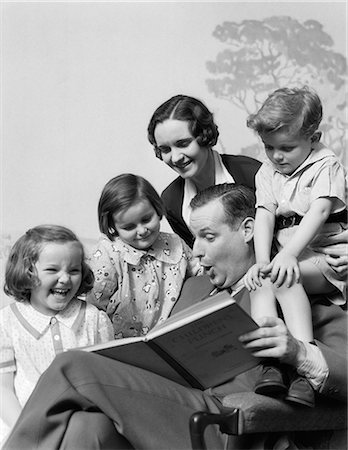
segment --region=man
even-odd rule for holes
[[[190,443],[188,422],[192,413],[201,410],[216,412],[220,410],[220,398],[229,393],[253,390],[258,368],[240,375],[222,386],[205,391],[187,388],[149,372],[96,355],[79,351],[72,351],[58,356],[40,380],[37,387],[25,407],[11,435],[4,448],[18,450],[36,448],[44,450],[56,448],[69,449],[107,448],[120,449],[190,449]],[[238,287],[246,271],[254,263],[253,234],[254,195],[247,187],[231,185],[220,185],[212,187],[198,195],[192,202],[191,227],[195,236],[194,253],[199,259],[214,286],[221,289],[233,289]],[[258,357],[275,357],[296,368],[309,378],[314,387],[321,395],[340,400],[346,400],[346,322],[345,313],[321,299],[313,307],[313,317],[317,346],[309,344],[305,347],[290,335],[283,321],[277,318],[263,318],[259,329],[241,337],[242,342]],[[214,427],[209,427],[205,434],[208,448],[216,449],[223,448],[225,437]],[[230,437],[235,448],[241,448],[240,437]],[[208,285],[207,294],[214,287]]]

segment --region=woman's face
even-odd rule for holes
[[[168,119],[163,122],[158,124],[154,130],[154,134],[157,148],[161,153],[163,161],[184,179],[194,179],[200,175],[208,160],[209,152],[209,148],[199,146],[196,140],[192,135],[189,129],[189,123],[186,121],[172,119]]]

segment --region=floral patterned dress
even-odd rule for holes
[[[115,338],[145,335],[156,324],[161,322],[167,318],[179,296],[185,278],[201,273],[198,261],[193,258],[191,250],[177,234],[160,232],[159,237],[151,247],[145,251],[136,249],[125,243],[118,237],[113,241],[103,234],[89,257],[88,261],[95,275],[95,284],[93,290],[87,295],[87,300],[106,312],[114,324]]]

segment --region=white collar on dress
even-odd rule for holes
[[[183,252],[182,240],[177,235],[170,233],[160,232],[158,238],[148,250],[138,250],[124,242],[117,236],[114,241],[110,241],[107,237],[106,240],[111,246],[113,251],[120,253],[125,262],[132,265],[138,265],[144,256],[149,256],[156,260],[158,260],[170,264],[176,264],[181,260]]]
[[[24,328],[38,340],[46,331],[50,324],[53,315],[51,316],[45,315],[36,310],[29,302],[15,302],[10,305],[13,312]],[[84,308],[82,308],[83,302],[77,299],[73,299],[65,309],[53,316],[57,319],[57,321],[63,323],[68,328],[75,330],[80,324],[82,320],[84,320]]]
[[[197,193],[197,189],[193,182],[189,179],[184,179],[184,194],[182,208],[182,216],[186,224],[189,226],[191,211],[190,203]],[[224,165],[222,161],[221,155],[215,150],[211,150],[213,154],[214,159],[215,175],[215,184],[231,183],[235,182],[232,176],[228,171]]]

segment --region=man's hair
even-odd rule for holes
[[[224,183],[225,184],[214,185],[198,193],[191,201],[190,205],[193,210],[206,205],[214,200],[218,200],[222,203],[227,224],[233,229],[238,228],[243,220],[247,217],[255,217],[255,205],[256,201],[254,193],[252,189],[243,185]]]
[[[288,132],[297,133],[306,138],[311,137],[318,128],[322,118],[322,103],[315,91],[305,86],[301,88],[283,88],[275,90],[265,101],[257,113],[249,116],[247,120],[247,126],[255,131],[260,135],[267,135],[284,129]]]
[[[65,227],[57,225],[40,225],[30,229],[16,241],[11,250],[6,264],[5,277],[4,292],[18,301],[25,301],[30,299],[32,289],[40,284],[35,265],[39,258],[43,247],[49,243],[63,244],[72,242],[77,243],[81,250],[82,258],[82,277],[80,286],[76,296],[87,293],[92,289],[94,282],[94,276],[92,271],[85,261],[85,255],[83,246],[75,234],[69,229]]]
[[[219,134],[217,125],[215,124],[213,115],[205,105],[198,99],[185,95],[176,95],[171,98],[162,104],[156,109],[151,118],[148,127],[148,141],[154,146],[157,157],[161,158],[161,154],[157,151],[157,146],[154,134],[157,125],[169,119],[185,121],[188,122],[189,130],[192,136],[196,138],[197,144],[201,147],[212,147],[216,145]]]

